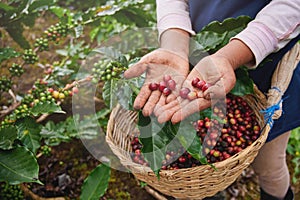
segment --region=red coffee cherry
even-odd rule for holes
[[[176,82],[172,79],[171,79],[167,81],[167,87],[171,90],[175,90],[176,88]]]
[[[170,89],[166,87],[166,89],[165,87],[162,93],[166,96],[170,95],[171,93],[171,89]]]
[[[186,87],[182,88],[181,87],[180,93],[179,93],[182,98],[185,99],[186,99],[189,93],[190,93],[190,89],[188,88],[184,88]]]
[[[158,89],[159,88],[159,84],[157,83],[150,83],[149,85],[149,89],[152,91],[154,91]]]
[[[197,87],[197,83],[201,80],[200,79],[196,77],[196,78],[193,79],[191,83],[193,87]]]
[[[167,86],[167,85],[165,81],[161,81],[159,84],[159,87],[158,88],[160,92],[164,92],[163,91]]]

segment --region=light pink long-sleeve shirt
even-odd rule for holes
[[[249,67],[255,67],[268,55],[281,49],[292,39],[299,35],[300,31],[300,0],[272,0],[269,4],[262,9],[252,21],[248,24],[247,28],[242,31],[233,38],[235,38],[240,40],[246,44],[252,51],[255,57],[255,65]],[[186,31],[193,35],[196,33],[192,29],[189,13],[188,0],[156,0],[157,6],[157,27],[160,35],[166,30],[170,28],[178,28]]]

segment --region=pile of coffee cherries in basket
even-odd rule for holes
[[[193,124],[202,145],[202,153],[206,158],[209,163],[213,163],[223,161],[236,154],[250,145],[259,137],[261,128],[258,123],[258,120],[253,110],[243,98],[232,94],[227,94],[226,99],[226,109],[215,106],[212,111],[217,118],[213,118],[205,117],[194,122]],[[168,170],[193,167],[202,164],[194,158],[182,147],[175,151],[167,152],[162,164],[162,170]],[[139,141],[138,136],[135,136],[131,142],[132,152],[132,158],[134,162],[142,165],[149,166],[149,165],[145,160],[141,152],[142,145]]]

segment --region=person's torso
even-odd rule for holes
[[[238,0],[212,0],[208,1],[196,0],[189,0],[190,17],[192,22],[193,28],[197,33],[206,25],[213,21],[218,21],[222,22],[225,19],[231,17],[237,17],[243,15],[249,16],[253,19],[260,10],[268,4],[272,0],[242,0],[244,1]]]

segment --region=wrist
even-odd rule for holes
[[[188,32],[185,31],[180,29],[172,28],[173,29],[169,29],[162,33],[162,34],[160,38],[160,47],[163,49],[165,49],[178,55],[185,59],[188,59],[189,49],[190,36]]]
[[[234,39],[230,41],[230,42],[215,53],[214,56],[219,57],[221,57],[227,60],[230,64],[234,70],[243,65],[246,65],[255,62],[254,54],[253,53],[247,45],[240,40],[236,39]]]

